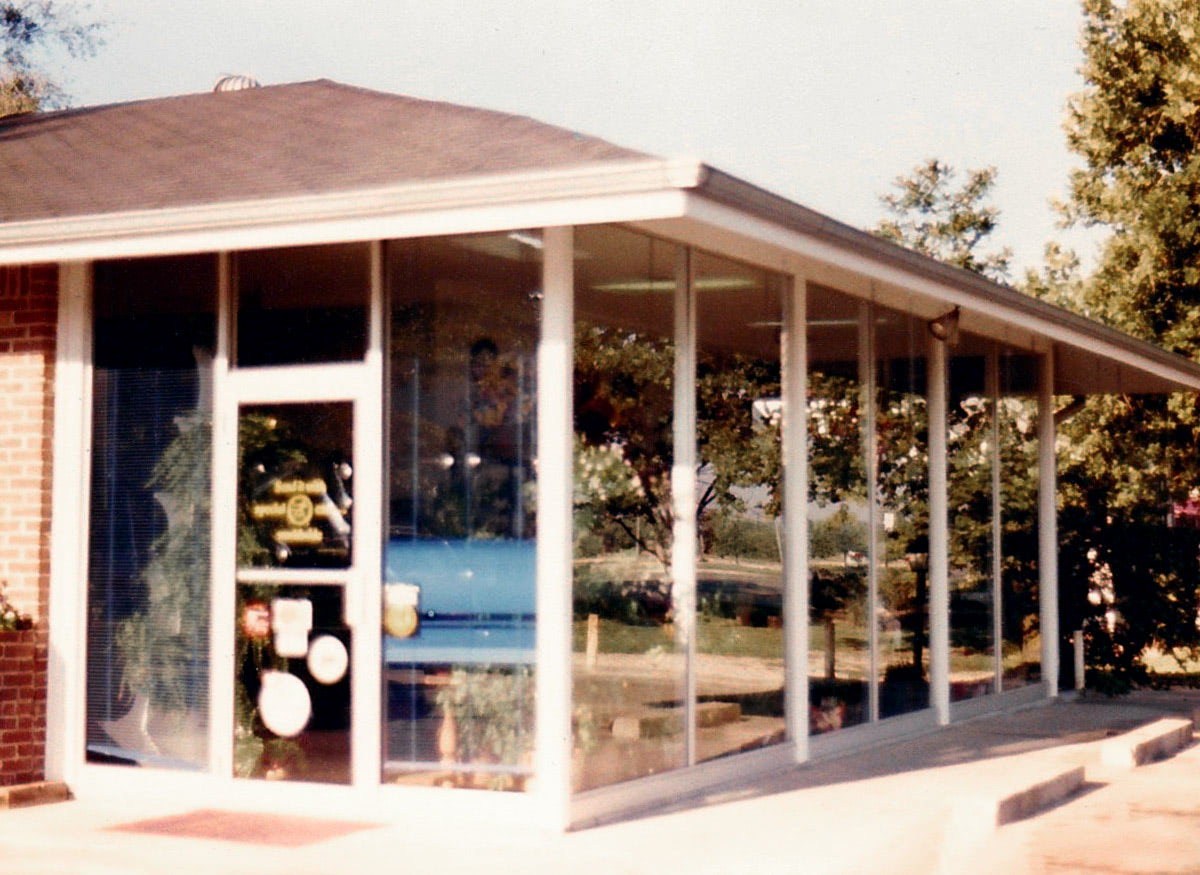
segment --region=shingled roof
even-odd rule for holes
[[[401,183],[644,158],[649,156],[524,117],[362,89],[324,80],[226,92],[214,92],[0,119],[0,223],[14,222],[374,188]]]

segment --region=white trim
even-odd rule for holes
[[[685,217],[746,239],[746,246],[771,247],[781,251],[776,269],[800,270],[810,274],[826,265],[861,279],[849,286],[875,285],[872,294],[882,301],[889,288],[908,296],[907,307],[899,300],[892,303],[921,318],[933,318],[951,306],[963,306],[963,328],[1018,345],[1021,333],[1030,332],[1030,344],[1044,352],[1050,341],[1067,344],[1087,353],[1122,364],[1185,388],[1200,389],[1200,379],[1183,359],[1179,369],[1166,362],[1152,360],[1099,337],[1013,308],[1000,301],[969,294],[953,284],[917,274],[872,257],[869,253],[858,253],[719,203],[696,193],[687,193]],[[993,320],[1009,336],[999,337],[985,325],[975,324],[978,319]],[[862,292],[847,287],[841,279],[829,279],[845,291],[862,296]]]
[[[1011,690],[968,699],[952,703],[950,707],[951,721],[955,723],[971,720],[983,716],[1006,712],[1044,701],[1046,697],[1041,684],[1031,684]]]
[[[356,402],[354,425],[354,569],[357,577],[344,590],[346,616],[351,627],[352,673],[351,680],[351,782],[358,788],[376,786],[381,782],[384,723],[382,675],[382,608],[383,552],[386,547],[383,495],[388,477],[383,398],[387,358],[383,344],[385,311],[383,243],[372,240],[369,255],[370,294],[364,375]]]
[[[573,798],[570,827],[575,828],[587,827],[649,809],[660,811],[664,804],[698,802],[704,797],[722,789],[775,775],[794,765],[794,751],[789,744],[778,744],[736,755],[705,761],[688,768],[682,768],[598,788],[578,794]]]
[[[941,725],[950,721],[949,670],[949,585],[948,578],[949,522],[947,488],[947,353],[946,342],[930,337],[928,351],[927,404],[928,433],[929,559],[928,615],[929,619],[930,703]]]
[[[1049,351],[1041,358],[1038,383],[1038,537],[1039,551],[1038,570],[1039,622],[1042,664],[1041,673],[1048,697],[1057,697],[1059,674],[1059,652],[1058,569],[1056,455],[1053,390],[1054,360],[1053,351]]]
[[[49,646],[46,716],[45,774],[49,780],[74,781],[85,747],[86,670],[87,542],[90,471],[88,441],[91,418],[91,375],[90,310],[92,278],[90,263],[71,262],[59,264],[59,300],[54,369],[54,405],[50,548],[51,557],[48,608]]]
[[[354,572],[344,569],[328,569],[320,568],[306,569],[284,568],[238,568],[235,574],[236,582],[242,584],[289,584],[319,586],[348,586],[354,576]]]
[[[574,249],[572,227],[543,229],[543,294],[541,338],[537,356],[537,514],[538,538],[536,558],[537,583],[535,788],[538,822],[554,830],[566,829],[570,818],[572,670],[573,491]]]
[[[905,739],[937,728],[938,721],[933,709],[925,708],[869,723],[864,723],[815,736],[810,739],[810,763],[873,747],[889,742]]]
[[[694,262],[688,247],[678,247],[676,256],[674,302],[674,342],[673,459],[671,482],[673,521],[673,536],[671,569],[673,601],[675,613],[675,647],[684,654],[684,721],[685,761],[689,766],[697,762],[695,714],[697,644],[696,639],[697,488],[696,471],[698,462],[696,381],[697,335],[696,331],[698,303],[694,296]]]
[[[807,514],[808,497],[807,308],[807,285],[803,276],[793,275],[790,279],[784,301],[784,329],[782,341],[783,408],[784,418],[782,439],[784,490],[784,573],[785,709],[786,735],[792,743],[796,761],[808,759],[809,723],[808,651],[809,647],[809,545]]]
[[[545,226],[662,218],[682,215],[685,188],[697,185],[707,171],[692,160],[642,159],[511,174],[496,174],[307,196],[247,200],[174,208],[0,224],[0,265],[83,257],[101,258],[423,236]]]
[[[235,262],[227,251],[218,254],[218,285],[215,353],[213,359],[211,496],[209,706],[209,762],[212,775],[232,781],[234,770],[234,735],[235,717],[234,689],[236,642],[235,625],[236,585],[232,580],[236,569],[237,411],[237,404],[230,390],[230,381],[235,319],[233,295]]]
[[[242,368],[234,368],[229,375],[229,390],[236,395],[239,404],[270,403],[317,403],[327,401],[345,401],[359,398],[371,391],[379,371],[378,363],[345,362],[338,363]]]

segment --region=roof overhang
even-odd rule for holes
[[[1200,365],[1083,317],[895,245],[693,160],[635,159],[528,172],[467,177],[370,189],[0,224],[0,264],[73,261],[333,242],[482,232],[507,229],[620,222],[729,255],[931,319],[954,307],[961,307],[961,328],[1019,348],[1055,352],[1055,391],[1063,394],[1138,393],[1200,390]]]

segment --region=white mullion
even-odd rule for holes
[[[216,348],[212,364],[211,540],[210,547],[209,761],[210,769],[217,776],[227,778],[233,776],[233,741],[235,721],[234,691],[236,642],[235,635],[236,584],[234,578],[236,562],[236,515],[237,403],[230,390],[231,347],[233,339],[233,310],[234,262],[229,252],[218,253],[218,287]]]
[[[1048,698],[1057,696],[1059,667],[1058,636],[1058,580],[1055,422],[1053,405],[1054,355],[1052,349],[1043,355],[1040,361],[1038,388],[1038,457],[1039,477],[1038,481],[1039,601],[1039,622],[1041,642],[1042,676]]]
[[[784,488],[784,542],[782,559],[784,563],[785,714],[787,733],[797,761],[806,761],[809,755],[809,693],[808,670],[809,631],[809,544],[807,518],[808,490],[807,309],[807,286],[804,277],[793,276],[784,299],[784,328],[781,346],[784,415],[782,440]]]
[[[674,511],[672,557],[672,574],[676,646],[681,648],[685,657],[684,692],[685,754],[687,765],[696,763],[695,699],[697,686],[696,669],[696,562],[697,558],[696,479],[698,460],[697,442],[696,363],[696,303],[694,297],[694,265],[690,250],[681,247],[677,254],[674,310],[675,362],[673,429],[673,468],[671,484]]]
[[[261,402],[268,403],[317,403],[325,401],[342,401],[360,397],[379,379],[379,363],[368,360],[363,362],[325,363],[316,365],[301,365],[243,368],[231,371],[229,377],[231,390],[241,404]]]
[[[542,824],[554,830],[566,829],[570,819],[572,663],[573,439],[573,396],[574,338],[573,227],[551,227],[543,230],[543,297],[541,334],[537,358],[537,483],[538,533],[536,557],[537,594],[535,791]]]
[[[90,262],[67,262],[59,265],[59,302],[54,371],[54,412],[50,588],[48,622],[50,651],[63,657],[48,661],[45,766],[46,778],[74,783],[82,766],[86,740],[86,691],[88,534],[91,410],[91,318],[92,272]]]
[[[360,788],[376,787],[381,781],[381,770],[383,713],[381,619],[382,552],[385,533],[383,491],[387,483],[383,415],[386,358],[383,344],[384,320],[383,243],[374,240],[370,247],[370,292],[366,354],[364,367],[367,377],[358,384],[354,421],[354,476],[355,480],[353,569],[344,594],[347,620],[351,628],[353,664],[351,707],[351,783]]]
[[[939,724],[947,724],[950,718],[949,675],[948,501],[947,488],[947,346],[944,341],[932,338],[929,342],[929,364],[927,380],[929,522],[929,578],[928,601],[930,673],[930,702]]]

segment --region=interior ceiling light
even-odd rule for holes
[[[600,283],[592,286],[593,291],[617,294],[631,294],[653,292],[673,292],[677,286],[675,279],[655,279],[653,280],[635,280]],[[744,291],[758,288],[759,284],[756,280],[748,277],[714,277],[695,280],[692,287],[698,291]]]

